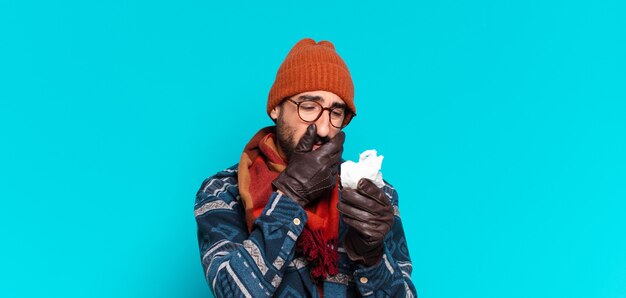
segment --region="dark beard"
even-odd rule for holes
[[[279,115],[276,126],[277,140],[278,144],[284,153],[288,160],[290,159],[291,155],[295,149],[296,144],[294,138],[294,131],[289,129],[288,125],[285,122],[282,116],[283,115]]]

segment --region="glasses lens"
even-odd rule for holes
[[[346,114],[345,110],[342,108],[335,108],[330,111],[330,120],[332,125],[338,128],[342,128],[344,125],[344,121]]]
[[[322,106],[315,102],[310,101],[300,102],[298,109],[299,114],[301,118],[305,121],[313,121],[317,120],[319,116],[322,111]]]

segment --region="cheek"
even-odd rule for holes
[[[304,130],[301,129],[299,124],[289,117],[283,114],[283,115],[279,116],[277,124],[280,126],[279,130],[282,135],[283,141],[288,142],[294,149],[297,144],[304,133]]]
[[[295,147],[306,131],[306,126],[303,130],[301,127],[297,126],[298,127],[294,127],[293,136],[294,145]]]
[[[301,120],[297,115],[291,114],[286,114],[288,115],[283,115],[282,120],[282,124],[287,127],[289,132],[292,137],[294,142],[294,146],[296,145],[305,133],[309,125],[309,124]]]

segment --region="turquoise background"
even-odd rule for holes
[[[271,123],[265,112],[266,97],[278,67],[292,45],[304,37],[331,40],[349,65],[356,87],[357,117],[348,128],[344,158],[356,160],[361,151],[374,148],[384,155],[383,174],[397,188],[414,268],[412,276],[421,298],[492,297],[626,297],[626,6],[623,1],[501,1],[311,2],[273,1],[269,3],[190,1],[0,1],[0,232],[0,297],[209,297],[199,260],[192,206],[202,179],[237,162],[243,146],[257,129]]]

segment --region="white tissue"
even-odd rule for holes
[[[358,163],[351,161],[347,161],[341,164],[341,174],[340,176],[342,187],[349,189],[356,189],[358,182],[361,178],[367,178],[371,180],[381,189],[384,185],[382,174],[380,171],[384,156],[377,156],[377,150],[367,150],[360,154]]]

